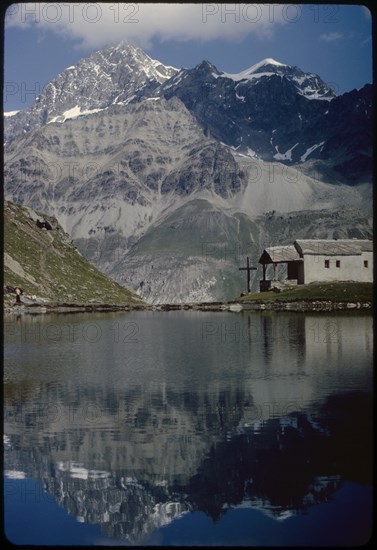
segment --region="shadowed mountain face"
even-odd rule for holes
[[[152,60],[138,48],[123,44],[96,53],[64,71],[48,84],[30,108],[5,118],[6,143],[4,172],[6,198],[54,216],[75,241],[81,253],[102,271],[122,284],[128,285],[150,303],[232,299],[244,289],[238,269],[249,255],[255,266],[262,248],[270,244],[289,244],[296,238],[368,237],[372,235],[371,196],[372,137],[371,130],[371,86],[338,96],[317,76],[268,58],[238,74],[223,73],[206,60],[193,69],[177,70]],[[222,253],[220,257],[207,254],[208,246]]]
[[[334,172],[334,180],[337,174],[350,183],[369,180],[372,172],[372,127],[371,120],[372,98],[372,86],[368,85],[359,91],[355,90],[338,97],[317,75],[305,73],[298,68],[280,64],[268,59],[245,71],[234,75],[220,72],[207,61],[192,69],[183,70],[161,85],[157,92],[167,98],[179,97],[205,128],[216,138],[239,151],[267,161],[279,160],[291,164],[304,162],[308,159],[322,159]]]

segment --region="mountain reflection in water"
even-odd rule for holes
[[[346,481],[370,486],[372,477],[371,317],[352,315],[277,315],[188,314],[179,312],[171,314],[133,314],[126,316],[82,316],[49,318],[50,324],[84,323],[101,326],[101,339],[97,342],[35,339],[26,343],[22,336],[22,324],[8,326],[4,398],[5,469],[7,478],[26,476],[40,480],[45,490],[78,521],[100,524],[103,535],[138,544],[161,526],[186,513],[202,511],[216,521],[232,507],[255,507],[274,518],[283,520],[293,515],[309,511],[314,504],[331,502],[335,491]],[[113,324],[119,320],[137,324],[139,338],[125,346],[114,342]],[[46,319],[28,322],[42,331]]]

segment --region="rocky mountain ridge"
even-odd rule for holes
[[[63,122],[68,119],[96,112],[115,104],[125,104],[136,100],[152,90],[175,74],[179,70],[152,59],[140,49],[126,43],[121,43],[103,50],[95,52],[87,58],[82,59],[75,65],[67,68],[43,88],[42,92],[35,100],[30,108],[5,118],[5,138],[9,141],[32,130],[54,122]]]
[[[268,244],[285,244],[299,237],[368,237],[372,235],[371,189],[371,86],[336,97],[333,91],[317,76],[269,59],[237,74],[222,73],[207,61],[192,69],[177,70],[154,61],[137,49],[124,45],[99,52],[58,76],[29,110],[6,118],[8,129],[15,137],[6,144],[4,173],[6,198],[18,203],[25,203],[42,212],[54,215],[73,239],[84,256],[117,281],[130,286],[151,303],[170,303],[232,299],[244,288],[239,269],[248,254],[255,265],[262,247]],[[70,90],[79,90],[79,73],[88,93],[75,93],[67,103]],[[93,91],[89,84],[97,79],[109,81],[108,85]],[[29,127],[21,130],[15,126],[27,116]],[[50,91],[57,85],[62,93],[58,96]]]
[[[157,89],[157,94],[166,98],[179,97],[211,135],[242,153],[267,161],[281,161],[289,164],[304,163],[309,159],[319,159],[328,163],[333,172],[333,179],[342,178],[347,184],[370,179],[372,164],[370,147],[372,132],[371,120],[372,98],[372,88],[369,84],[362,89],[338,96],[316,75],[267,59],[238,74],[222,73],[206,60],[193,69],[182,70]]]

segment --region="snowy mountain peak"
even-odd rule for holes
[[[121,65],[133,71],[144,72],[147,78],[161,83],[177,73],[179,69],[171,66],[167,66],[157,60],[153,59],[149,56],[141,49],[127,42],[123,41],[116,46],[110,46],[109,48],[95,52],[87,59],[81,60],[85,62],[90,61],[95,63],[99,61],[110,67],[109,76],[111,77],[114,72],[114,65]]]
[[[139,48],[125,42],[92,53],[89,57],[81,59],[74,65],[66,68],[44,87],[41,93],[29,108],[6,119],[6,132],[7,140],[36,128],[52,122],[62,122],[79,114],[97,112],[117,103],[126,104],[137,100],[145,94],[151,92],[178,72],[176,68],[165,65],[159,61],[151,58]]]
[[[261,61],[246,69],[238,73],[223,73],[223,77],[230,78],[235,81],[238,81],[246,79],[254,79],[261,76],[270,76],[274,74],[279,74],[284,73],[290,70],[292,68],[287,65],[277,61],[272,58],[266,58]]]
[[[279,67],[286,67],[287,65],[277,61],[272,58],[266,58],[246,70],[251,73],[252,73],[267,65],[271,65]]]
[[[287,65],[275,60],[272,58],[266,58],[250,67],[238,73],[230,73],[219,71],[210,61],[206,60],[201,61],[198,65],[191,69],[183,69],[168,83],[167,88],[171,88],[176,82],[180,82],[184,79],[189,76],[199,75],[203,78],[212,77],[216,79],[220,77],[230,79],[237,82],[243,80],[250,80],[264,76],[270,76],[274,74],[292,70],[292,68]]]
[[[313,73],[306,73],[298,67],[285,64],[277,61],[272,58],[266,58],[245,70],[235,74],[227,73],[222,73],[221,77],[230,79],[236,82],[244,81],[248,81],[253,84],[258,84],[263,79],[271,77],[284,77],[294,85],[297,93],[309,99],[320,99],[330,100],[334,98],[336,94],[330,88],[319,76]]]

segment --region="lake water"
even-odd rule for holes
[[[230,546],[359,545],[370,539],[372,520],[372,316],[350,311],[333,314],[169,312],[106,314],[44,315],[5,320],[4,406],[4,492],[5,532],[8,539],[17,544],[111,545],[205,545]]]

